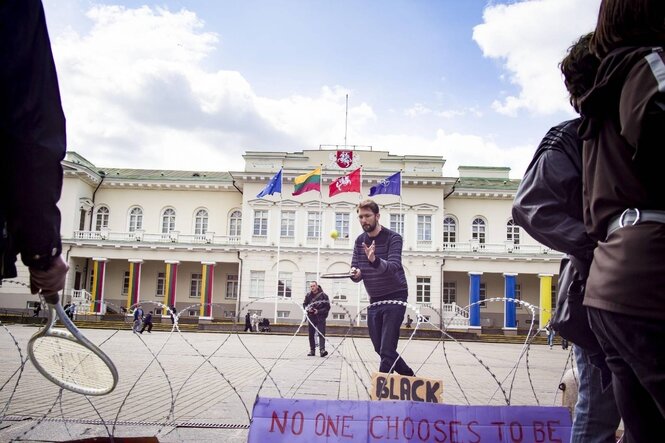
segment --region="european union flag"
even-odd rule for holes
[[[257,198],[261,198],[267,195],[271,195],[275,193],[281,193],[282,185],[282,169],[277,173],[277,174],[273,176],[264,189],[258,194],[257,193]]]
[[[369,195],[370,197],[375,195],[382,194],[388,194],[401,195],[401,171],[400,171],[382,180],[376,185],[371,187]]]

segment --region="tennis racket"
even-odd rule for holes
[[[319,277],[325,279],[336,279],[351,278],[352,274],[349,273],[351,272],[340,272],[336,273],[325,273],[320,275]]]
[[[28,343],[28,354],[31,361],[38,371],[49,380],[62,388],[85,395],[105,395],[114,390],[118,381],[118,374],[116,368],[109,357],[83,335],[66,314],[57,294],[44,295],[48,313],[48,319],[46,325],[31,337]],[[54,328],[57,318],[61,321],[67,330]]]

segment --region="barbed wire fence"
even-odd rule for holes
[[[488,362],[475,345],[459,339],[450,331],[454,318],[447,318],[442,328],[421,314],[419,306],[399,301],[383,301],[371,304],[354,315],[343,304],[331,299],[329,303],[345,312],[344,332],[324,337],[330,351],[328,356],[298,366],[301,370],[293,371],[294,361],[302,357],[302,330],[311,324],[305,307],[291,300],[303,318],[291,334],[247,334],[238,320],[257,303],[273,301],[279,297],[262,297],[243,304],[230,329],[212,335],[181,330],[180,314],[197,309],[218,307],[222,304],[193,304],[175,313],[162,303],[145,300],[131,307],[126,315],[130,316],[137,307],[159,309],[174,316],[171,328],[148,338],[133,331],[131,322],[125,323],[125,329],[86,329],[85,334],[115,361],[122,377],[115,391],[103,397],[89,397],[62,390],[39,376],[24,351],[27,340],[36,330],[25,325],[0,323],[0,350],[3,356],[0,371],[0,436],[5,423],[28,420],[31,425],[17,435],[11,436],[13,441],[28,440],[32,432],[44,423],[56,421],[63,423],[71,438],[69,426],[78,422],[101,426],[110,438],[121,436],[125,426],[150,426],[156,436],[164,435],[176,427],[247,429],[252,421],[251,410],[258,397],[302,398],[322,398],[314,385],[322,380],[337,384],[336,389],[325,392],[327,398],[370,400],[370,380],[379,360],[365,337],[360,337],[356,321],[372,307],[389,304],[402,305],[416,320],[408,337],[401,339],[398,354],[413,356],[411,349],[417,346],[419,357],[415,373],[443,379],[449,390],[456,390],[459,404],[495,404],[499,394],[500,404],[513,405],[516,383],[526,383],[532,399],[520,398],[518,404],[555,405],[560,394],[558,387],[573,363],[570,351],[562,367],[550,369],[560,374],[558,383],[544,390],[553,394],[551,399],[542,398],[534,384],[542,382],[534,372],[530,356],[535,340],[545,332],[533,326],[540,307],[520,300],[500,297],[488,298],[463,308],[469,309],[480,303],[516,303],[527,309],[531,316],[530,326],[512,363]],[[467,386],[464,380],[470,364],[484,372],[494,388],[484,400],[479,402],[476,386]],[[331,360],[338,362],[338,376],[327,379]],[[426,328],[431,339],[420,340],[417,333]],[[39,402],[26,402],[26,397],[40,392]],[[148,406],[145,401],[146,389],[150,389]],[[114,310],[121,312],[120,307],[107,303]],[[199,414],[213,408],[214,414]],[[440,320],[442,313],[431,307]],[[141,412],[147,406],[150,413]]]

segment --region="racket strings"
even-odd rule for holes
[[[61,337],[45,336],[37,339],[33,346],[33,352],[36,362],[53,377],[62,382],[76,387],[80,389],[88,389],[92,391],[104,391],[114,384],[114,376],[104,361],[95,353],[83,346],[71,340]]]

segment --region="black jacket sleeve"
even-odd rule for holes
[[[60,213],[56,205],[60,197],[63,177],[61,161],[64,157],[66,148],[65,119],[61,104],[58,82],[42,5],[39,0],[0,2],[0,125],[0,143],[3,159],[0,173],[2,192],[1,211],[7,225],[8,237],[5,252],[20,253],[25,266],[47,270],[54,257],[61,254],[60,225]]]
[[[539,242],[553,249],[573,256],[579,259],[590,262],[595,244],[586,233],[583,218],[581,157],[582,153],[582,141],[577,135],[578,119],[553,127],[542,140],[532,160],[518,189],[512,208],[512,214],[514,221]]]

